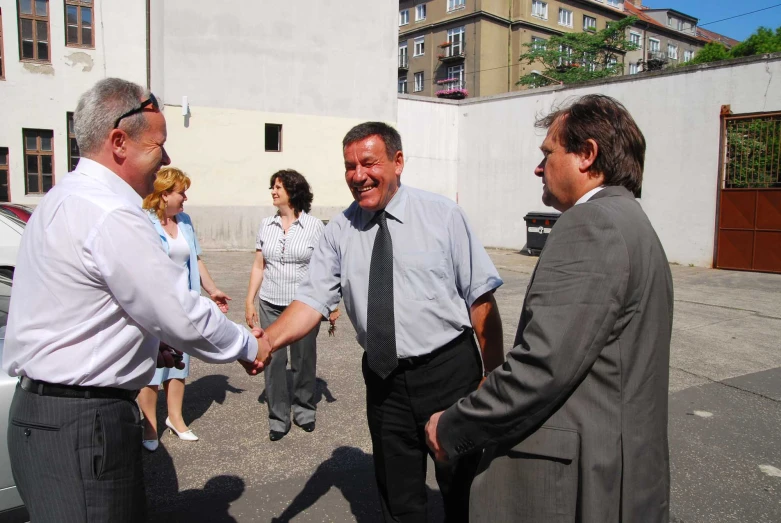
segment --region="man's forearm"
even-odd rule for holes
[[[476,300],[472,305],[470,309],[472,323],[482,354],[485,371],[489,373],[504,362],[503,339],[503,328],[499,311],[492,292],[488,292]]]
[[[303,338],[322,320],[323,316],[317,310],[302,302],[294,300],[276,320],[265,331],[271,344],[272,352],[277,350]]]

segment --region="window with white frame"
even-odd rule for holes
[[[590,16],[584,15],[583,18],[583,27],[584,31],[596,31],[597,23],[596,18]]]
[[[558,64],[560,66],[568,66],[572,64],[571,55],[572,57],[573,50],[570,46],[560,45],[559,50],[561,53]]]
[[[637,46],[637,49],[642,49],[642,37],[640,33],[632,32],[630,30],[630,34],[629,39],[631,43]]]
[[[667,52],[670,59],[678,59],[678,46],[673,44],[668,44]]]
[[[407,76],[405,75],[398,78],[398,93],[406,94],[408,92],[407,81]]]
[[[692,60],[694,56],[694,52],[691,50],[685,50],[684,53],[684,62],[688,62]]]
[[[448,79],[452,79],[456,81],[448,85],[452,88],[465,88],[465,69],[463,64],[452,66],[448,67]]]
[[[447,7],[447,11],[451,11],[465,7],[465,0],[448,0]]]
[[[423,90],[424,73],[422,72],[417,72],[415,73],[414,74],[414,92],[419,92]]]
[[[535,17],[547,20],[548,18],[548,4],[541,0],[532,0],[532,10],[531,14]]]
[[[651,52],[659,52],[660,50],[660,41],[657,39],[653,38],[649,38],[648,43],[648,50]]]
[[[426,4],[421,4],[416,6],[416,10],[415,21],[419,21],[427,19],[426,18],[426,12],[427,8]]]
[[[534,36],[532,36],[531,39],[532,49],[535,50],[544,50],[546,46],[546,40],[542,38]]]
[[[398,66],[401,68],[408,68],[408,45],[406,41],[399,45],[398,60]]]
[[[464,44],[465,28],[466,27],[462,26],[457,28],[451,29],[448,30],[448,41],[450,44],[449,50],[450,56],[456,56],[462,54],[464,51]]]
[[[607,0],[607,4],[612,7],[616,8],[620,8],[622,3],[622,0]]]
[[[629,74],[631,75],[636,74],[640,71],[639,70],[638,64],[634,63],[630,63],[629,66]]]
[[[573,27],[573,12],[563,8],[559,8],[558,24],[567,27]]]
[[[408,9],[404,9],[399,12],[399,26],[401,26],[409,24],[409,11]]]
[[[424,43],[424,36],[414,38],[414,49],[413,56],[420,56],[424,55],[425,51]]]
[[[666,24],[670,27],[672,27],[673,23],[673,18],[668,16],[668,24]]]

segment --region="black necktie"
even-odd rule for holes
[[[384,209],[377,214],[376,221],[379,226],[373,247],[370,268],[368,294],[367,321],[367,337],[366,348],[368,363],[373,372],[384,379],[395,369],[398,363],[396,350],[393,281],[393,262],[392,241],[387,225],[386,214]]]

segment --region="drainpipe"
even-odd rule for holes
[[[512,4],[513,0],[508,0],[508,59],[507,82],[507,92],[511,92],[511,76],[512,54]]]
[[[151,47],[150,43],[151,37],[151,0],[146,0],[146,79],[147,89],[151,90]]]

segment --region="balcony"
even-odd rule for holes
[[[399,55],[398,58],[398,69],[403,71],[407,71],[408,69],[408,55],[404,54],[405,55]]]
[[[453,99],[458,100],[466,98],[468,95],[468,91],[466,88],[466,82],[458,79],[459,78],[449,78],[437,81],[438,89],[435,94],[439,98]]]
[[[443,63],[448,63],[455,62],[465,59],[465,53],[463,46],[455,48],[455,49],[451,46],[445,48],[442,53],[438,55],[438,59]]]
[[[661,70],[668,62],[668,58],[666,53],[659,51],[649,51],[647,54],[646,66],[646,70],[650,71],[657,70]]]

